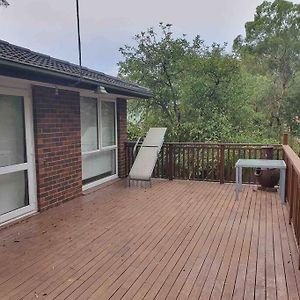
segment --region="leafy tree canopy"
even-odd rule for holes
[[[291,129],[295,135],[300,135],[300,90],[300,5],[283,0],[276,0],[272,2],[265,1],[257,7],[254,20],[245,24],[245,36],[239,35],[233,42],[233,53],[226,53],[226,44],[222,45],[214,43],[208,47],[198,34],[190,40],[184,35],[179,37],[174,34],[172,25],[161,23],[157,31],[151,28],[136,35],[134,46],[125,46],[120,49],[124,59],[119,65],[119,76],[133,80],[151,89],[154,94],[153,99],[145,101],[133,101],[129,106],[129,129],[131,138],[144,134],[150,126],[168,126],[168,139],[175,141],[277,142],[283,130]]]
[[[249,84],[257,81],[249,77],[246,72],[242,70],[242,64],[232,55],[225,52],[225,45],[213,44],[207,47],[199,36],[195,36],[190,42],[185,35],[176,38],[172,30],[172,25],[160,23],[158,33],[152,28],[135,36],[136,46],[126,46],[120,50],[124,57],[124,61],[119,63],[120,69],[120,76],[137,82],[151,89],[154,94],[154,98],[146,101],[134,101],[129,104],[129,128],[130,138],[134,138],[145,133],[152,126],[168,126],[168,140],[179,141],[230,141],[243,140],[242,136],[250,132],[252,141],[262,135],[261,124],[261,113],[256,111],[253,98],[257,94],[251,94],[250,89],[245,89],[247,79]],[[265,91],[265,87],[261,87],[261,93]]]
[[[260,74],[271,75],[273,82],[270,88],[269,98],[267,99],[265,105],[269,106],[269,118],[274,130],[281,132],[286,121],[283,117],[283,110],[291,86],[300,67],[300,4],[295,4],[291,2],[283,0],[276,0],[273,2],[264,1],[261,5],[257,7],[255,16],[253,21],[246,23],[245,27],[246,33],[245,37],[239,36],[235,39],[233,48],[240,56],[244,64],[246,64],[251,72],[259,72]]]
[[[140,102],[136,103],[139,108],[138,115],[152,124],[152,118],[149,114],[151,110],[156,116],[156,121],[159,113],[159,117],[164,124],[173,124],[175,128],[174,131],[178,130],[181,124],[181,101],[180,97],[182,81],[183,81],[186,68],[186,62],[194,55],[204,50],[203,43],[198,35],[191,43],[183,36],[176,39],[171,30],[172,25],[160,23],[160,35],[155,32],[153,27],[135,36],[136,46],[126,46],[120,50],[126,61],[118,63],[120,67],[119,72],[120,76],[133,80],[151,89],[154,94],[154,98],[150,101]]]

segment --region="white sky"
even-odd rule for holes
[[[178,34],[186,33],[192,39],[197,33],[209,44],[214,41],[220,43],[227,42],[231,45],[234,38],[239,34],[244,34],[244,23],[253,19],[256,7],[264,0],[187,0],[183,1],[173,0],[132,0],[114,1],[80,0],[82,51],[83,65],[113,75],[117,74],[117,62],[123,59],[117,50],[125,44],[132,44],[132,38],[135,34],[152,26],[157,26],[160,21],[173,24],[173,30]],[[78,59],[77,48],[76,21],[75,0],[8,0],[11,5],[7,8],[0,7],[0,38],[14,44],[18,45],[62,59],[77,63]],[[298,4],[300,0],[294,0]]]

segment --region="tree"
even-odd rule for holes
[[[264,95],[267,81],[245,72],[242,64],[234,55],[226,53],[226,45],[221,45],[214,43],[207,47],[198,35],[190,42],[183,36],[179,38],[174,37],[171,24],[165,25],[161,23],[159,34],[152,28],[135,36],[136,46],[126,46],[120,50],[124,57],[124,61],[119,63],[120,68],[119,73],[121,77],[133,80],[151,89],[154,94],[154,98],[146,101],[136,101],[130,102],[128,107],[129,115],[129,138],[135,138],[143,134],[152,126],[168,126],[168,139],[174,141],[220,141],[227,142],[241,141],[256,142],[266,133],[263,115],[256,107],[256,100]]]
[[[181,87],[183,116],[184,116],[184,138],[190,141],[229,141],[235,133],[232,122],[235,109],[240,106],[234,101],[237,100],[235,94],[240,85],[237,84],[240,70],[238,61],[233,56],[225,53],[225,45],[221,46],[214,43],[211,47],[205,47],[203,51],[192,57],[188,62],[184,76],[184,83]]]
[[[285,103],[283,110],[283,114],[286,122],[289,128],[294,136],[300,136],[300,71],[296,73],[295,80],[294,80],[290,88],[290,90],[287,96],[287,100]]]
[[[175,38],[171,30],[173,25],[160,23],[159,25],[160,33],[158,34],[151,28],[138,34],[134,38],[137,44],[136,46],[126,46],[120,49],[125,60],[119,63],[119,75],[124,78],[127,78],[147,87],[153,91],[154,95],[153,100],[137,104],[138,108],[132,110],[134,111],[139,110],[138,117],[142,117],[151,124],[155,120],[160,120],[162,125],[171,124],[174,126],[173,135],[178,136],[182,122],[181,117],[181,109],[180,88],[185,70],[185,61],[194,53],[202,50],[202,42],[198,36],[191,42],[188,42],[184,36]],[[148,115],[151,110],[152,115]]]
[[[269,91],[269,97],[265,97],[270,119],[270,126],[276,129],[279,133],[284,125],[282,112],[285,100],[286,101],[289,89],[293,82],[296,73],[300,65],[300,5],[283,0],[276,0],[273,2],[264,1],[261,5],[257,7],[254,20],[245,24],[246,37],[238,36],[234,42],[233,49],[248,66],[251,71],[271,76],[273,81]]]
[[[238,134],[241,127],[244,123],[242,118],[238,120],[237,109],[245,107],[245,99],[237,96],[241,85],[237,84],[240,70],[240,63],[231,55],[225,53],[225,46],[215,44],[206,47],[198,35],[189,43],[185,35],[179,38],[174,37],[171,25],[161,23],[159,27],[161,32],[157,33],[152,28],[135,36],[136,46],[126,46],[120,50],[124,57],[124,61],[119,63],[119,76],[133,80],[151,89],[154,94],[154,99],[145,101],[135,101],[129,104],[129,132],[131,137],[135,137],[140,134],[144,134],[150,126],[168,126],[168,139],[180,141],[202,141],[206,140],[219,141],[229,140],[234,134]]]

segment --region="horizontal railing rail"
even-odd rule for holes
[[[282,159],[282,145],[278,144],[269,145],[259,144],[208,143],[192,142],[168,142],[164,143],[160,153],[153,173],[153,177],[158,178],[210,181],[214,181],[222,183],[235,181],[235,164],[238,159],[243,158],[254,158],[258,159],[263,157],[264,146],[273,146],[273,159]],[[134,161],[134,155],[133,151],[135,142],[126,142],[126,169],[128,174]],[[243,183],[252,183],[256,182],[253,170],[249,169],[245,169],[243,175]],[[139,150],[140,144],[136,150]]]

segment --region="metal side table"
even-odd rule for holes
[[[242,168],[256,168],[267,169],[276,168],[280,170],[279,192],[280,198],[281,198],[281,202],[284,203],[285,201],[285,185],[286,169],[286,165],[284,161],[285,160],[277,160],[255,159],[239,159],[235,165],[236,169],[236,197],[238,200],[239,192],[242,191]]]

